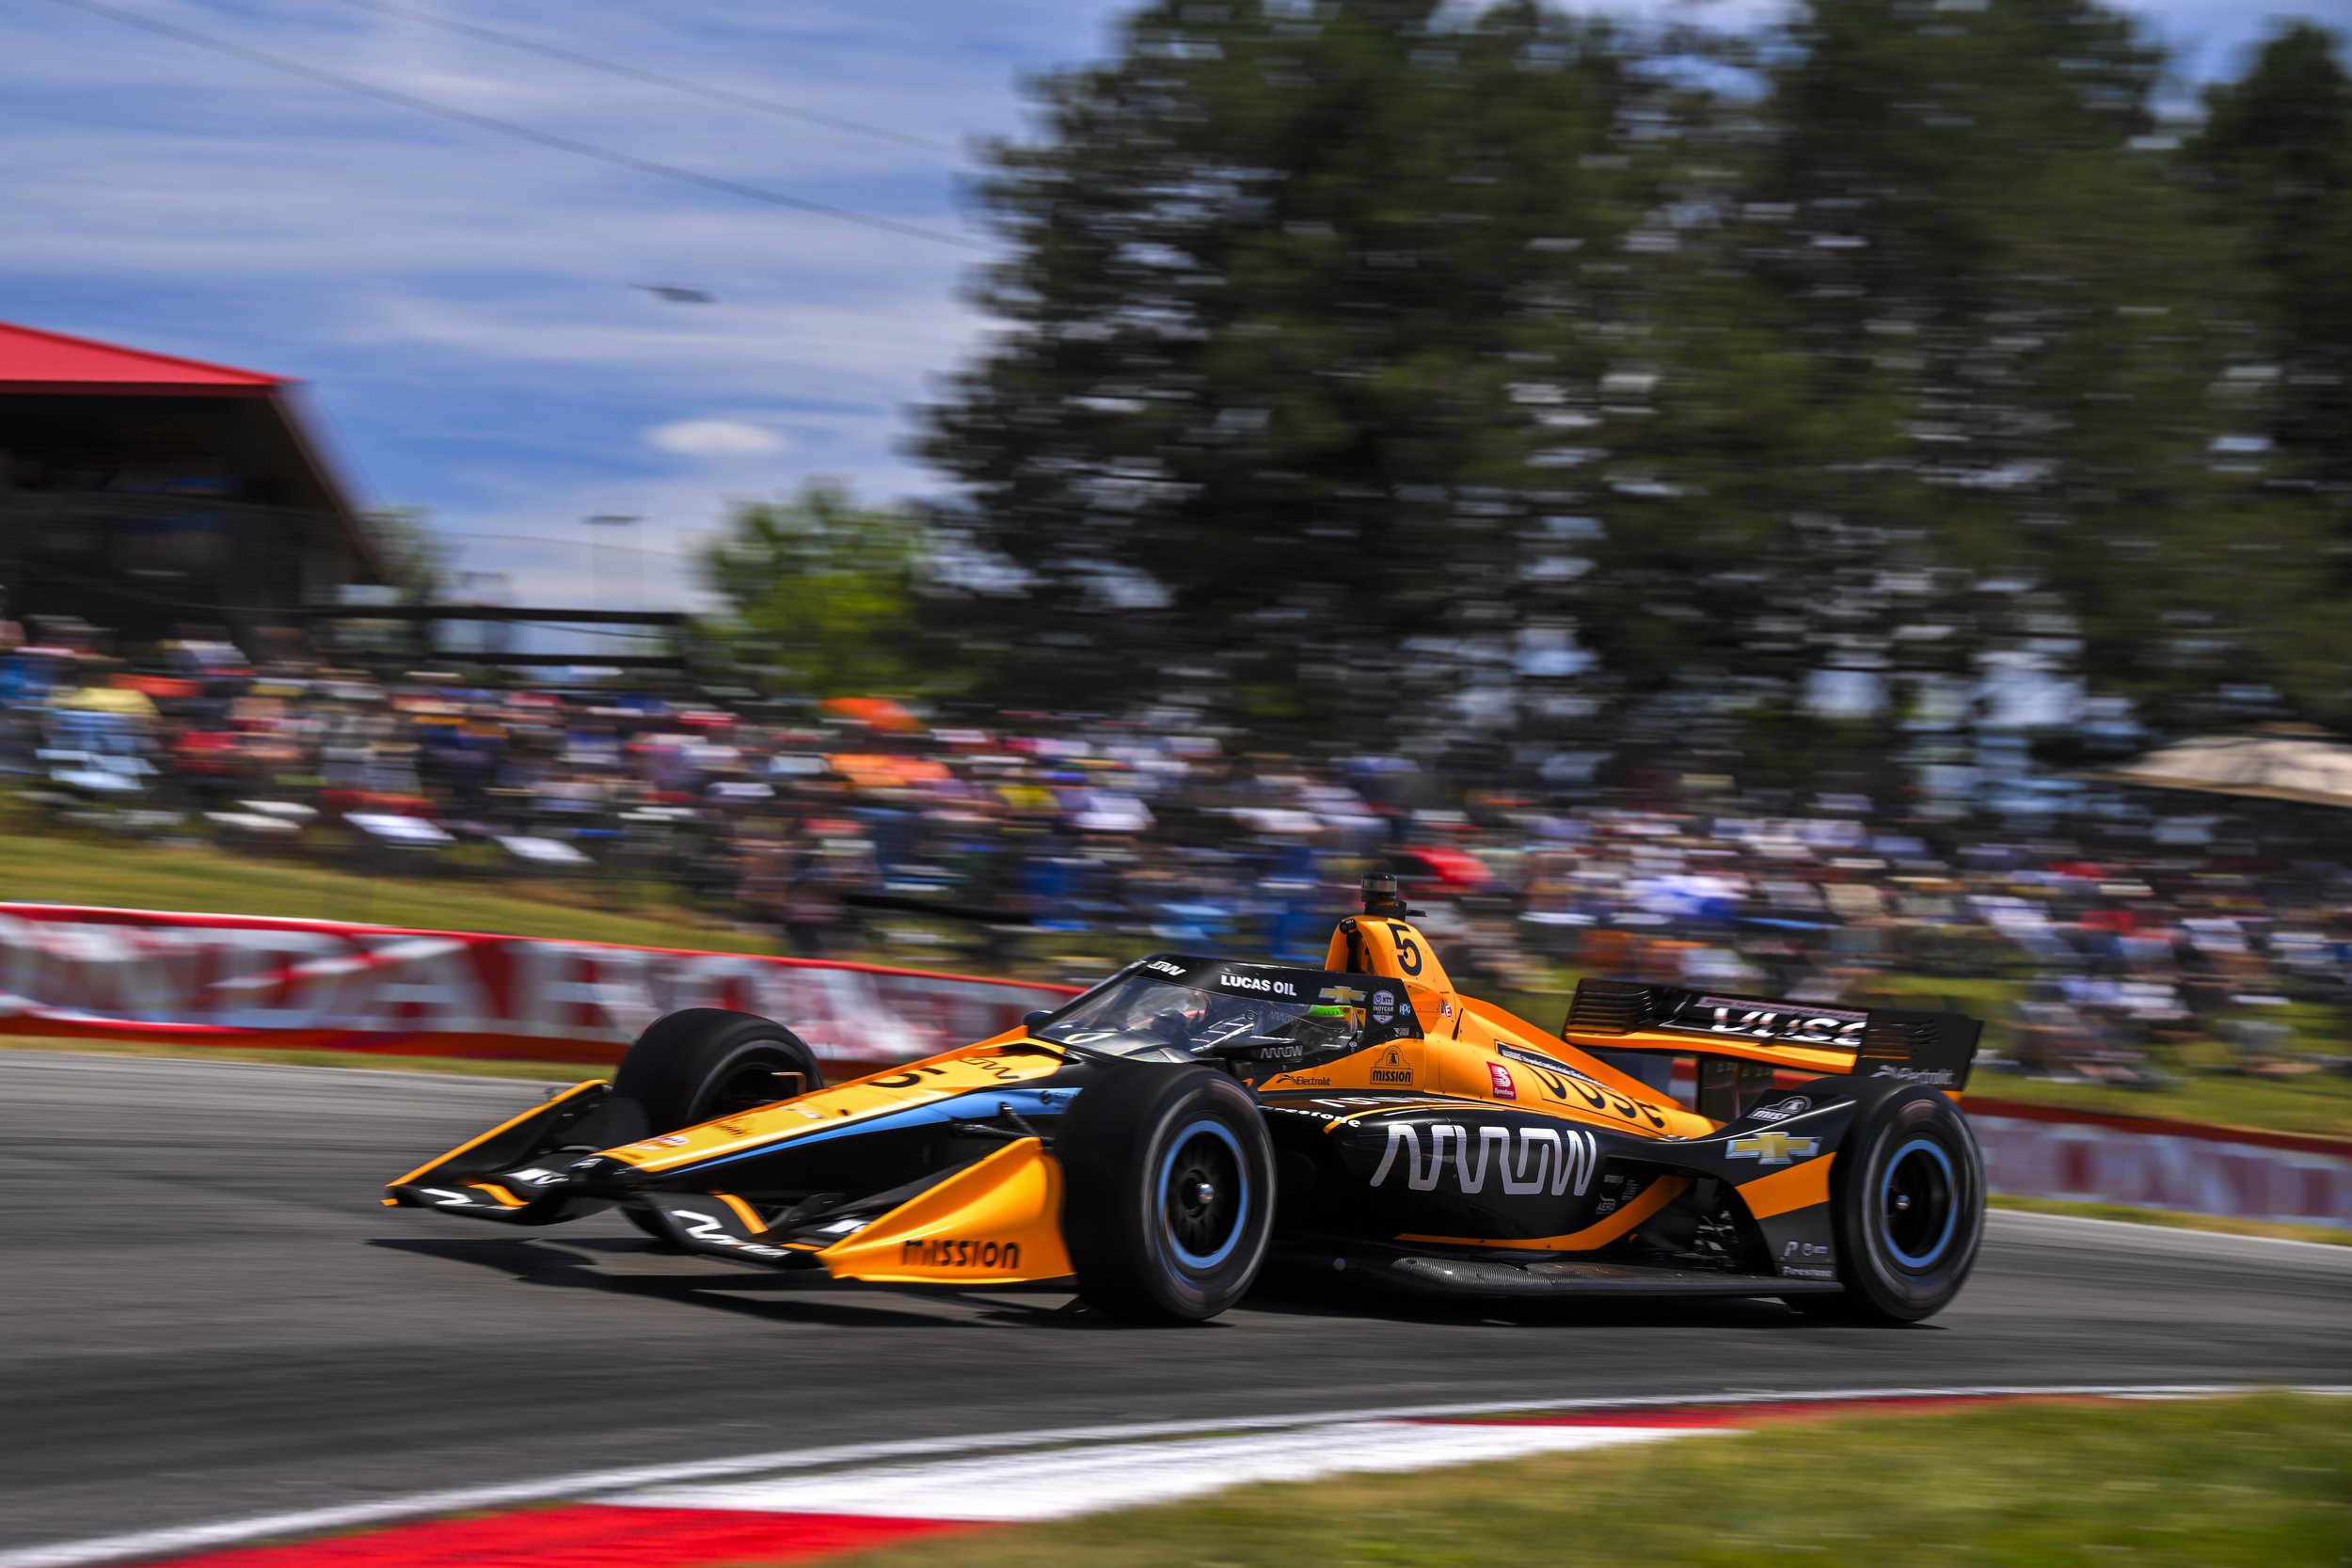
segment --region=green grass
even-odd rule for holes
[[[570,1084],[612,1075],[613,1064],[578,1063],[412,1055],[298,1049],[278,1050],[262,1047],[211,1047],[163,1042],[0,1036],[0,1052],[23,1051],[152,1057],[176,1059],[403,1071],[420,1071]]]
[[[1970,1098],[1996,1099],[2127,1116],[2197,1121],[2284,1132],[2352,1137],[2352,1077],[2339,1072],[2316,1072],[2280,1081],[2216,1071],[2188,1074],[2156,1089],[2141,1089],[2039,1080],[2017,1075],[1979,1072],[1968,1085]]]
[[[583,907],[584,889],[511,884],[496,893],[452,876],[401,877],[330,869],[293,859],[236,854],[208,848],[134,845],[45,830],[24,812],[0,811],[0,901],[27,901],[302,918],[644,945],[763,953],[776,951],[775,943],[675,910],[624,912]]]
[[[2352,1228],[2319,1225],[2267,1222],[2099,1202],[2085,1202],[1995,1194],[1988,1197],[1991,1208],[2148,1225],[2168,1227],[2310,1242],[2352,1247]]]
[[[1467,1468],[1247,1487],[1202,1500],[1072,1521],[943,1537],[845,1560],[855,1568],[1557,1568],[1568,1562],[1613,1568],[2005,1565],[2131,1564],[2131,1568],[2291,1568],[2344,1562],[2352,1547],[2352,1400],[2278,1395],[2158,1404],[2030,1404],[1941,1414],[1854,1417]]]

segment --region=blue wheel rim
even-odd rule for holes
[[[1221,1265],[1233,1254],[1248,1226],[1250,1198],[1247,1161],[1239,1140],[1230,1128],[1214,1119],[1202,1118],[1186,1125],[1168,1143],[1160,1166],[1156,1187],[1164,1234],[1177,1261],[1189,1270],[1207,1271]],[[1181,1222],[1187,1196],[1177,1191],[1178,1184],[1199,1175],[1205,1154],[1219,1181],[1230,1180],[1231,1192],[1218,1191],[1216,1197],[1216,1220],[1224,1223],[1211,1226],[1211,1231],[1222,1230],[1222,1242],[1204,1253],[1187,1245],[1186,1231],[1200,1228]],[[1208,1149],[1199,1147],[1206,1139]]]
[[[1956,1231],[1959,1213],[1955,1170],[1949,1154],[1937,1141],[1916,1136],[1902,1144],[1888,1161],[1881,1185],[1880,1233],[1892,1258],[1906,1270],[1922,1271],[1932,1268],[1945,1255]]]

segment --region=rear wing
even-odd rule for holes
[[[1873,1008],[1866,1011],[1701,991],[1620,980],[1585,979],[1579,984],[1562,1034],[1572,1041],[1588,1040],[1606,1052],[1639,1051],[1699,1056],[1727,1058],[1812,1072],[1900,1079],[1956,1093],[1965,1088],[1982,1028],[1980,1022],[1959,1013]]]

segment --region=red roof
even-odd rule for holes
[[[265,394],[286,384],[283,377],[142,351],[0,322],[0,392],[117,392],[143,390],[202,394]]]

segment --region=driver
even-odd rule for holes
[[[1181,1048],[1214,1041],[1250,1032],[1257,1021],[1258,1006],[1248,999],[1213,992],[1192,991],[1190,1000],[1182,1006],[1158,1009],[1141,1028],[1170,1045]]]

